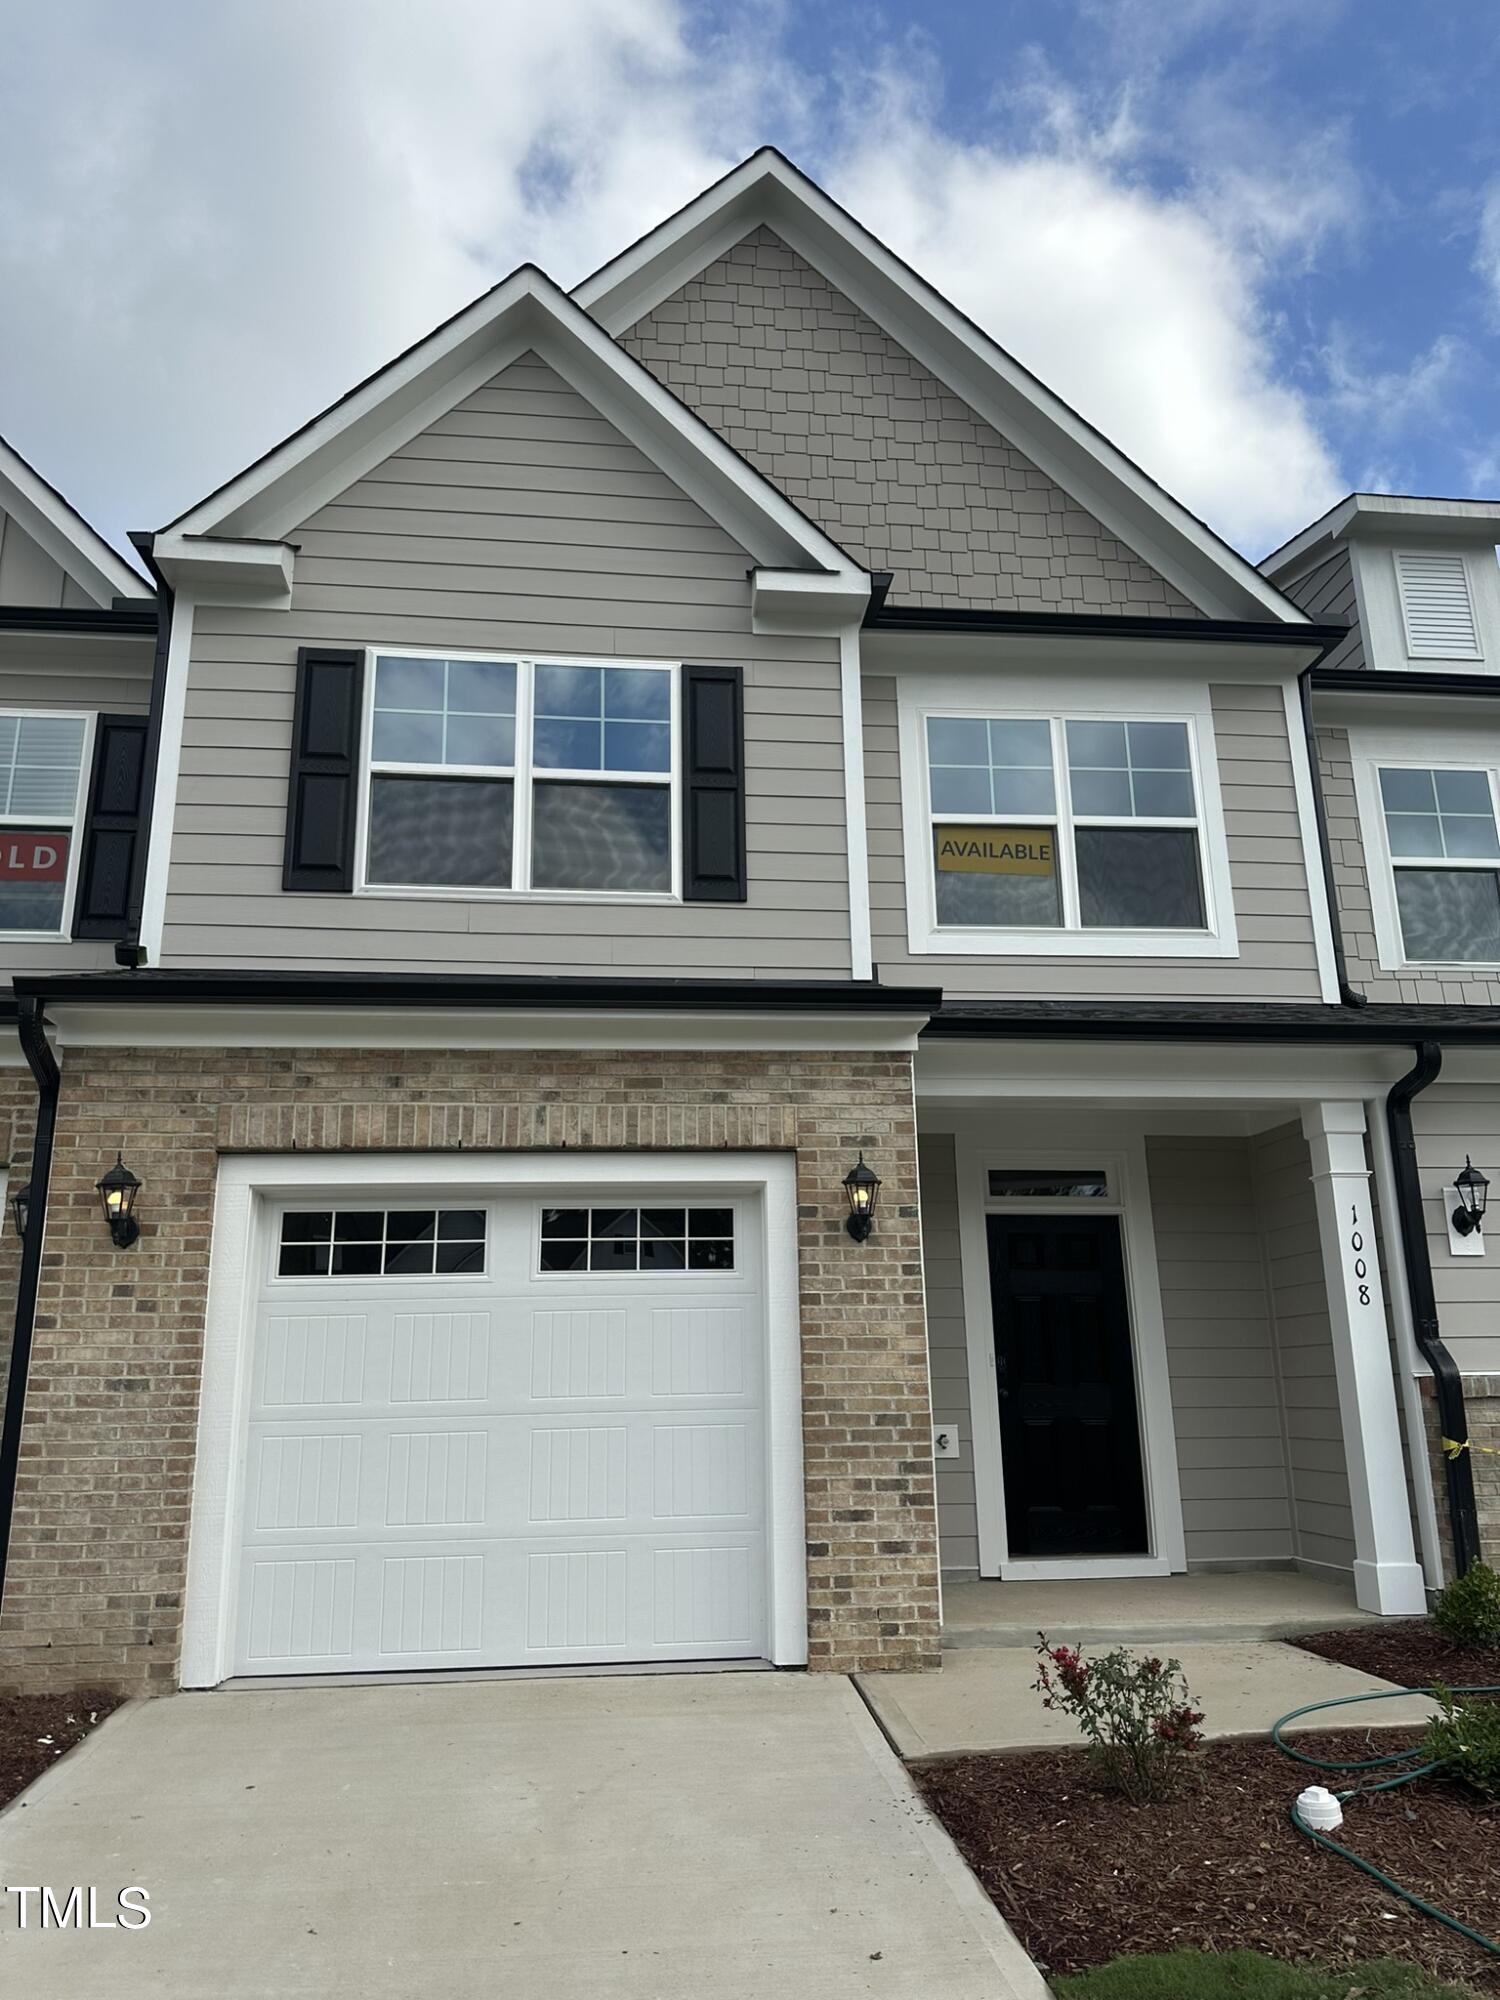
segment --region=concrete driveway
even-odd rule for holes
[[[1044,1985],[921,1805],[850,1683],[835,1676],[718,1674],[180,1695],[123,1710],[0,1819],[0,1991],[33,2000],[331,2000],[329,1996],[578,2000],[804,2000],[1042,2000]],[[146,1887],[153,1919],[147,1929],[62,1930],[18,1927],[14,1885],[95,1885],[101,1924],[124,1886]]]

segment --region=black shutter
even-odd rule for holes
[[[357,650],[299,648],[295,695],[283,873],[283,889],[298,892],[349,892],[353,889],[358,746],[364,654]]]
[[[684,900],[697,902],[745,902],[748,895],[745,823],[743,673],[739,667],[684,666],[683,670],[684,762],[683,812]]]
[[[74,939],[121,938],[128,928],[130,888],[142,813],[147,717],[103,714],[98,718],[84,824],[78,836],[81,842],[72,929]]]

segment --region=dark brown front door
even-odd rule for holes
[[[1009,1556],[1043,1558],[1144,1554],[1148,1549],[1144,1489],[1129,1316],[1118,1218],[1112,1215],[991,1215],[988,1230]]]

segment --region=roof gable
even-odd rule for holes
[[[1305,615],[1248,561],[1232,549],[774,149],[763,149],[576,288],[574,296],[613,336],[620,336],[758,227],[768,227],[1083,509],[1209,617],[1303,622]]]
[[[32,608],[82,608],[88,604],[109,611],[116,596],[149,601],[154,594],[147,583],[13,447],[0,437],[0,602]]]

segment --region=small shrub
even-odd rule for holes
[[[1479,1649],[1500,1646],[1500,1574],[1484,1562],[1476,1562],[1466,1573],[1447,1584],[1435,1599],[1432,1616],[1439,1629],[1457,1645]]]
[[[1500,1704],[1456,1700],[1449,1692],[1437,1689],[1441,1712],[1431,1720],[1424,1742],[1425,1755],[1440,1767],[1445,1775],[1458,1779],[1487,1798],[1500,1798]]]
[[[1137,1657],[1122,1648],[1085,1662],[1081,1649],[1049,1645],[1044,1634],[1039,1634],[1037,1688],[1046,1707],[1071,1715],[1085,1735],[1096,1776],[1103,1785],[1140,1805],[1172,1797],[1202,1741],[1199,1727],[1204,1715],[1193,1707],[1179,1660]]]

